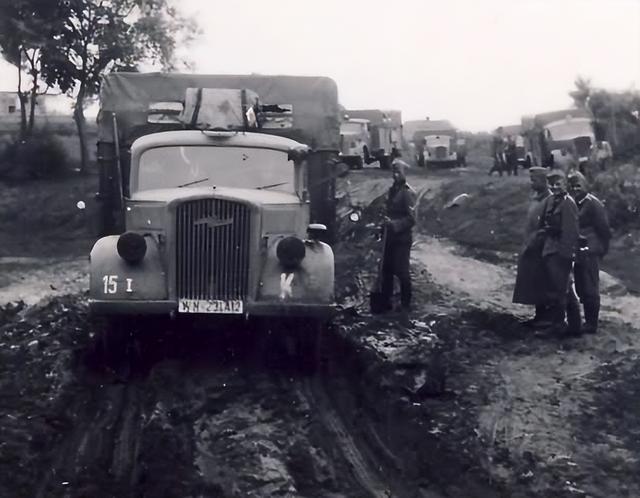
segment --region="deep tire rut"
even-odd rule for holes
[[[306,379],[300,385],[301,395],[305,397],[311,405],[317,408],[317,414],[326,429],[339,446],[342,455],[349,465],[356,481],[369,498],[385,498],[391,496],[391,491],[383,482],[378,473],[368,461],[345,423],[334,408],[322,382],[317,379]]]

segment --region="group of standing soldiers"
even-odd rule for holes
[[[567,174],[562,170],[531,166],[529,170],[532,194],[527,216],[525,242],[519,258],[513,302],[535,306],[535,316],[524,324],[548,333],[562,335],[577,335],[597,332],[600,308],[599,275],[600,261],[608,251],[611,232],[605,209],[601,201],[588,191],[588,184],[584,175],[575,170]],[[401,310],[406,314],[411,308],[411,279],[409,269],[409,260],[412,241],[412,228],[415,223],[415,192],[406,182],[407,164],[397,158],[392,164],[393,184],[387,194],[384,224],[386,233],[382,271],[382,293],[385,299],[385,309],[392,310],[393,281],[395,276],[399,279],[401,292]],[[580,302],[584,312],[584,324],[581,319]]]
[[[489,173],[489,177],[496,170],[501,177],[505,171],[509,176],[514,175],[518,176],[518,162],[516,138],[510,134],[505,138],[502,137],[502,128],[498,128],[498,133],[492,137],[491,146],[491,152],[493,160],[493,165]]]
[[[524,245],[519,258],[513,301],[517,303],[535,305],[535,316],[524,324],[550,333],[574,335],[597,332],[600,307],[599,274],[600,261],[608,250],[611,233],[604,206],[598,198],[588,192],[587,180],[579,171],[572,171],[567,175],[563,170],[532,167],[529,171],[531,180],[532,196],[528,212]],[[585,323],[581,323],[580,301],[584,311]]]

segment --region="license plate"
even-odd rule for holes
[[[200,313],[223,314],[243,314],[243,300],[206,300],[184,299],[180,299],[178,310],[181,313]]]

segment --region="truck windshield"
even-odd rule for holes
[[[293,164],[288,161],[287,153],[269,149],[234,147],[188,146],[167,146],[147,150],[140,157],[138,173],[138,190],[146,190],[179,187],[200,187],[208,185],[226,187],[267,189],[295,193]]]
[[[365,126],[363,123],[353,122],[345,122],[340,125],[340,130],[341,134],[359,134],[365,131]]]
[[[574,119],[570,119],[548,124],[547,128],[551,136],[551,139],[556,141],[569,140],[582,136],[593,137],[593,133],[590,121],[585,118],[576,118]]]
[[[443,135],[441,136],[428,136],[425,138],[427,146],[431,147],[442,146],[449,147],[451,137]]]

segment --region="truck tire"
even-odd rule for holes
[[[316,374],[322,367],[322,344],[326,327],[324,322],[318,319],[304,320],[304,327],[299,329],[296,339],[296,346],[295,357],[298,368],[302,373],[309,374]]]
[[[118,377],[123,377],[128,378],[131,371],[133,340],[132,341],[134,322],[131,317],[111,316],[99,316],[93,318],[92,323],[95,336],[95,351],[97,361],[107,370],[115,372]]]

